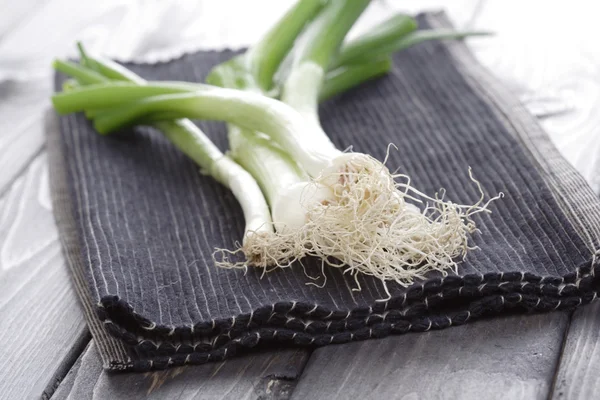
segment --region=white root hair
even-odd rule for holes
[[[237,249],[233,250],[218,248],[213,252],[213,259],[216,266],[227,269],[236,268],[258,267],[264,269],[264,274],[276,268],[281,268],[290,266],[293,262],[303,257],[305,252],[300,240],[295,237],[296,235],[287,234],[285,235],[272,232],[258,232],[250,231],[246,233],[243,244],[241,246],[237,243]]]
[[[444,199],[444,191],[430,197],[412,187],[408,175],[392,174],[384,164],[367,155],[352,153],[343,164],[315,179],[310,185],[324,185],[333,191],[333,197],[324,201],[303,205],[307,216],[305,225],[301,228],[273,234],[251,234],[247,236],[242,247],[232,251],[219,249],[214,255],[216,264],[221,267],[231,268],[264,267],[266,272],[274,268],[290,266],[291,262],[310,256],[319,257],[327,266],[339,268],[354,276],[359,291],[358,273],[374,276],[386,283],[392,281],[404,286],[410,285],[417,279],[422,279],[430,271],[439,271],[444,275],[456,270],[459,263],[473,247],[469,245],[470,235],[478,230],[472,216],[481,212],[490,212],[488,208],[490,202],[502,196],[502,193],[486,202],[480,183],[469,174],[482,196],[474,205],[460,205]],[[228,255],[239,255],[244,254],[246,259],[242,261],[232,261]],[[422,211],[413,203],[424,204]]]

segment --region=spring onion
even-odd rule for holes
[[[425,40],[467,36],[475,33],[430,31],[422,35],[411,17],[397,15],[357,40],[343,44],[344,37],[370,2],[366,0],[333,0],[329,1],[301,0],[267,34],[261,41],[246,52],[216,67],[209,76],[207,84],[167,82],[149,83],[134,79],[122,79],[102,62],[82,54],[82,70],[67,63],[56,63],[55,67],[88,86],[75,86],[53,98],[55,108],[62,113],[84,111],[99,132],[106,134],[128,124],[150,123],[164,131],[169,120],[185,118],[227,121],[231,156],[256,180],[270,207],[273,225],[261,214],[260,222],[278,232],[267,236],[253,235],[256,240],[240,250],[247,256],[260,253],[260,261],[253,264],[287,266],[291,260],[311,255],[321,258],[324,264],[344,268],[352,274],[360,272],[406,285],[430,270],[446,271],[457,266],[455,259],[467,252],[469,236],[476,228],[471,216],[488,209],[482,197],[473,206],[458,205],[437,196],[428,196],[411,187],[409,176],[390,173],[383,163],[366,154],[342,152],[335,147],[321,127],[318,114],[318,102],[390,70],[390,53]],[[189,132],[164,132],[178,147],[207,145],[186,140]],[[207,157],[193,158],[218,179],[212,168],[215,162],[224,158],[222,154]],[[226,267],[247,266],[248,260],[239,263],[228,259],[226,250],[218,265]],[[415,204],[428,203],[420,210]],[[282,101],[268,97],[279,95]]]

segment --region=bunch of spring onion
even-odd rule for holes
[[[462,37],[482,33],[472,32],[416,31],[414,18],[398,14],[355,40],[343,44],[346,34],[369,4],[369,0],[300,0],[260,41],[245,53],[215,67],[204,84],[177,82],[147,82],[120,66],[97,57],[91,57],[81,48],[81,65],[57,61],[54,68],[76,79],[65,86],[65,92],[53,97],[54,106],[59,113],[84,111],[99,133],[106,134],[127,125],[152,124],[211,175],[231,189],[241,203],[246,220],[246,231],[242,248],[233,251],[221,250],[216,260],[223,267],[284,266],[309,255],[319,257],[325,265],[343,268],[353,274],[360,272],[406,285],[430,270],[446,271],[456,267],[456,260],[469,250],[468,237],[476,228],[471,216],[488,208],[482,197],[474,205],[462,206],[438,197],[430,197],[413,188],[407,175],[393,175],[383,163],[366,154],[341,152],[331,142],[319,123],[318,102],[387,72],[391,67],[390,54],[425,40]],[[228,122],[229,156],[223,155],[192,122],[181,118],[219,120]],[[242,262],[230,259],[229,254],[245,254]],[[427,203],[422,210],[415,205]]]

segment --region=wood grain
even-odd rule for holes
[[[326,398],[397,399],[546,399],[549,393],[551,380],[557,364],[562,340],[569,316],[563,312],[543,315],[513,316],[480,321],[446,330],[390,337],[385,339],[324,347],[314,352],[293,394],[292,399]]]
[[[0,327],[0,399],[23,399],[49,397],[62,378],[67,372],[89,339],[82,315],[63,260],[55,226],[50,207],[45,155],[38,156],[24,174],[18,178],[0,201]]]
[[[64,399],[68,396],[72,389],[79,370],[83,362],[84,355],[85,355],[88,349],[92,344],[94,340],[90,340],[85,348],[71,367],[68,372],[64,377],[52,395],[51,399],[58,399],[56,398]],[[99,370],[98,375],[102,368],[101,362],[99,362],[98,366]]]
[[[295,380],[300,374],[308,358],[309,352],[303,349],[280,349],[251,354],[218,363],[211,363],[199,366],[181,367],[168,370],[142,374],[129,373],[125,374],[112,374],[102,371],[101,360],[93,344],[88,347],[80,359],[53,396],[53,400],[147,399],[179,399],[183,400],[200,399],[285,399],[289,397],[295,385]]]
[[[588,399],[597,398],[600,390],[600,382],[597,378],[600,374],[600,304],[596,303],[575,310],[565,340],[564,348],[555,381],[552,399]]]
[[[48,104],[48,98],[51,86],[51,80],[44,78],[24,82],[12,81],[0,82],[0,172],[0,194],[4,193],[10,185],[28,166],[31,162],[40,152],[44,144],[43,113]]]

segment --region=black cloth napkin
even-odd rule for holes
[[[211,256],[216,247],[232,248],[242,238],[244,223],[241,210],[230,192],[210,178],[200,174],[197,166],[151,128],[135,128],[110,137],[98,136],[83,115],[51,116],[48,127],[51,177],[55,213],[68,262],[106,369],[139,371],[220,360],[262,343],[280,342],[301,346],[317,346],[460,325],[494,313],[562,310],[594,300],[600,283],[595,277],[600,222],[599,202],[585,182],[559,154],[536,122],[510,94],[477,63],[460,41],[424,43],[395,55],[393,72],[325,103],[321,109],[322,125],[338,148],[350,147],[383,160],[389,142],[399,148],[390,152],[388,165],[411,176],[415,186],[429,195],[445,187],[449,199],[464,204],[476,202],[480,195],[468,176],[469,165],[489,196],[502,192],[506,197],[493,203],[492,214],[475,217],[481,231],[472,240],[480,249],[470,252],[456,275],[435,275],[408,288],[389,283],[392,298],[388,299],[380,280],[360,275],[361,291],[355,291],[355,279],[334,268],[326,268],[323,277],[319,263],[306,261],[309,274],[321,276],[314,287],[300,265],[261,276],[262,270],[227,270],[214,267]],[[202,81],[212,66],[231,57],[233,53],[202,51],[166,63],[128,66],[148,79]],[[219,122],[199,124],[222,149],[226,147],[225,126]],[[449,27],[444,14],[425,14],[418,17],[421,27]],[[58,76],[57,89],[65,78]]]

